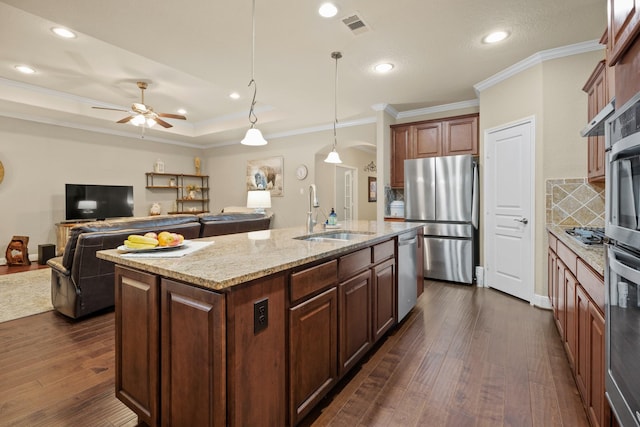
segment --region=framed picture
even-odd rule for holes
[[[377,202],[377,181],[376,177],[368,177],[368,202]]]
[[[274,197],[283,196],[283,156],[278,156],[265,159],[247,161],[247,174],[246,178],[247,190],[257,190],[261,189],[270,190],[271,196]]]

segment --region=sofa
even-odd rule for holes
[[[47,264],[51,269],[51,295],[53,308],[67,317],[78,319],[114,306],[114,281],[115,269],[114,264],[96,257],[96,251],[118,248],[130,234],[143,234],[147,232],[169,231],[182,234],[187,240],[191,239],[267,229],[271,226],[271,215],[248,213],[194,214],[183,214],[128,218],[82,223],[71,228],[63,255],[48,260]]]

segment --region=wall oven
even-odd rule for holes
[[[607,150],[605,220],[605,233],[609,241],[606,247],[605,292],[605,317],[606,321],[605,342],[605,382],[607,397],[614,414],[622,426],[640,426],[640,201],[640,92],[617,111],[606,123],[605,137]]]

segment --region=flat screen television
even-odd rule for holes
[[[71,184],[65,184],[65,202],[66,206],[65,211],[66,220],[100,220],[108,218],[125,217],[133,217],[133,186],[101,185]]]

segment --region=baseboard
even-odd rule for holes
[[[38,260],[38,254],[29,254],[29,260],[32,262],[37,262]],[[7,264],[7,260],[5,257],[1,257],[3,258],[0,258],[0,266],[6,266]]]
[[[542,309],[551,310],[552,308],[551,302],[548,296],[535,294],[531,302],[531,305]]]

